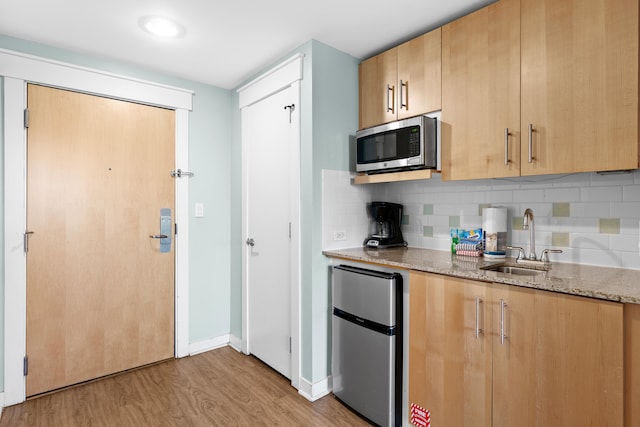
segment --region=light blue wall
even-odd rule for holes
[[[358,124],[358,60],[323,44],[316,42],[313,45],[313,202],[313,222],[306,223],[305,234],[312,235],[312,244],[305,260],[310,259],[311,263],[312,322],[313,326],[312,343],[312,382],[320,380],[330,374],[331,362],[330,352],[331,328],[331,309],[329,264],[322,254],[322,169],[349,170],[349,138],[354,134]]]
[[[316,41],[312,40],[282,58],[287,58],[297,53],[304,53],[303,77],[301,88],[301,225],[302,232],[301,265],[302,286],[301,291],[301,351],[302,377],[312,383],[325,378],[330,372],[330,291],[327,260],[321,255],[322,245],[321,227],[322,221],[322,169],[349,169],[348,148],[349,135],[357,129],[358,109],[358,59]],[[234,133],[232,190],[232,218],[239,218],[241,210],[241,159],[239,130],[240,124],[236,93],[234,93]],[[231,331],[234,335],[241,336],[241,278],[240,274],[242,244],[232,245],[233,255]],[[234,240],[241,243],[241,224],[239,220],[232,223]],[[282,61],[277,61],[257,74],[265,72]]]
[[[196,82],[182,79],[133,66],[0,35],[0,48],[7,49],[132,77],[184,88],[194,91],[193,110],[189,115],[189,169],[196,174],[190,181],[190,211],[189,215],[190,261],[189,269],[190,329],[189,343],[195,343],[228,334],[230,327],[230,290],[231,262],[230,245],[231,233],[229,227],[230,222],[231,136],[231,91]],[[205,208],[205,218],[194,218],[194,205],[197,201],[203,203]],[[0,340],[0,362],[4,353],[3,340]],[[0,386],[4,384],[4,372],[0,368]],[[4,319],[3,309],[4,305],[0,303],[0,322]],[[4,296],[4,282],[0,286],[0,295]],[[0,324],[0,335],[4,329]]]

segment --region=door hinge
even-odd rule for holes
[[[293,223],[289,222],[289,238],[293,237],[292,236],[292,224]]]
[[[174,225],[174,235],[177,235],[178,233],[178,225],[176,222]]]
[[[27,376],[28,374],[28,356],[24,356],[23,363],[23,376]]]
[[[292,338],[290,335],[289,340],[289,353],[292,353]]]
[[[29,111],[28,109],[24,109],[24,127],[27,128],[29,127]]]

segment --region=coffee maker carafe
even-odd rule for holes
[[[401,227],[402,212],[403,206],[400,204],[385,202],[372,202],[367,205],[367,211],[370,222],[370,230],[369,235],[364,241],[364,246],[380,248],[386,248],[398,246],[406,246],[406,242],[404,241],[400,227]]]

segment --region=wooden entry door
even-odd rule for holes
[[[27,353],[29,370],[26,379],[26,395],[30,396],[172,357],[174,353],[174,248],[161,252],[161,239],[149,237],[160,235],[160,210],[167,207],[174,211],[174,182],[169,173],[175,164],[175,111],[29,84],[28,91],[27,229],[34,234],[28,235],[27,270]]]

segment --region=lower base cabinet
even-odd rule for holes
[[[432,426],[494,426],[498,427],[555,426],[622,426],[624,413],[623,392],[623,304],[533,289],[463,279],[413,271],[410,276],[409,313],[409,406],[426,410]]]

